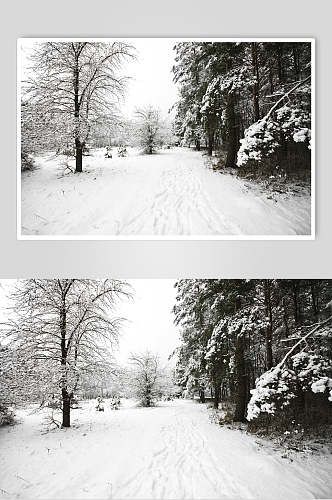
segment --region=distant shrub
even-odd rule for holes
[[[0,426],[3,425],[13,425],[15,422],[15,413],[13,408],[11,407],[4,406],[3,404],[0,404]]]
[[[27,151],[22,151],[21,156],[21,171],[26,171],[33,170],[36,166],[35,161],[32,155],[26,152]]]

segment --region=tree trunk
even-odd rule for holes
[[[297,280],[292,280],[293,297],[294,313],[294,320],[296,325],[298,324],[300,320],[300,316],[298,302],[298,285]]]
[[[286,339],[289,335],[289,332],[288,317],[286,301],[286,299],[284,296],[282,300],[283,312],[283,318],[285,329],[285,333]]]
[[[212,156],[213,152],[214,142],[213,134],[210,133],[208,137],[208,155],[211,156]]]
[[[269,77],[270,93],[273,94],[274,92],[273,75],[273,74],[271,62],[270,58],[269,60]]]
[[[226,140],[227,144],[227,148],[226,167],[231,167],[231,168],[235,167],[236,163],[237,149],[237,135],[235,117],[234,101],[234,97],[232,93],[229,93],[227,99],[226,113],[227,127],[227,138]]]
[[[257,121],[260,119],[259,100],[259,78],[258,59],[257,46],[257,42],[253,42],[252,44],[251,42],[252,56],[252,61],[253,73],[256,79],[256,81],[254,85],[253,86],[253,100],[254,116],[254,120]]]
[[[293,57],[294,73],[295,79],[298,80],[300,79],[300,74],[299,59],[298,48],[297,50],[296,44],[293,44]]]
[[[78,173],[82,172],[83,145],[80,139],[80,112],[79,89],[79,70],[78,55],[76,54],[73,85],[74,89],[74,106],[75,128],[75,155],[76,159],[75,172]]]
[[[244,339],[242,334],[240,332],[236,340],[235,360],[236,370],[236,393],[235,404],[236,404],[234,416],[234,421],[239,422],[245,422],[246,420],[245,416],[246,410],[247,383],[247,377],[246,372],[244,350]]]
[[[245,422],[247,390],[247,377],[245,361],[245,342],[243,334],[242,335],[240,330],[237,334],[236,342],[235,355],[235,387],[236,391],[235,400],[235,406],[234,421],[239,422]],[[240,298],[237,298],[235,304],[235,312],[239,310],[241,306]]]
[[[316,284],[315,280],[311,280],[310,283],[311,293],[312,303],[312,307],[313,313],[316,317],[318,315],[319,311],[318,300],[316,290]]]
[[[62,427],[70,427],[70,402],[71,398],[66,389],[62,389]]]
[[[205,403],[205,394],[204,390],[200,390],[200,399],[201,403]]]
[[[83,144],[78,140],[80,139],[76,139],[75,142],[76,163],[75,170],[76,173],[80,173],[82,172],[83,154]]]
[[[66,332],[67,334],[66,325],[67,313],[66,304],[65,293],[66,292],[62,291],[62,304],[60,310],[60,322],[61,344],[61,368],[62,372],[61,377],[62,409],[62,414],[63,418],[62,427],[70,427],[70,396],[68,392],[66,368],[68,350],[66,344]]]
[[[283,48],[282,43],[277,43],[277,67],[278,77],[279,83],[282,83],[283,79],[283,66],[282,62],[283,52]]]
[[[219,388],[217,383],[215,383],[214,386],[214,408],[218,409],[219,403]]]
[[[266,356],[266,360],[267,370],[271,369],[273,365],[272,350],[272,315],[271,298],[270,281],[266,279],[264,281],[264,294],[265,316],[267,318],[269,318],[269,322],[265,330]]]

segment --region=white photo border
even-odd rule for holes
[[[312,241],[316,239],[316,52],[316,39],[312,37],[227,37],[223,38],[215,37],[132,37],[125,37],[21,37],[17,39],[17,129],[16,133],[17,141],[17,159],[16,206],[17,214],[16,218],[17,230],[17,240],[76,240],[123,241],[127,240],[132,241],[188,241],[195,240],[199,241],[246,240],[307,240]],[[307,235],[137,235],[23,235],[21,222],[22,218],[21,209],[21,83],[22,69],[21,64],[22,46],[25,41],[36,42],[46,41],[61,42],[73,42],[77,41],[100,42],[111,40],[124,41],[149,40],[166,39],[175,43],[180,42],[295,42],[307,42],[311,44],[311,103],[312,125],[311,154],[311,233]]]

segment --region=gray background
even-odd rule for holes
[[[331,16],[329,0],[281,0],[273,2],[261,0],[238,1],[184,0],[153,1],[149,0],[102,0],[88,1],[59,0],[48,2],[44,0],[21,2],[16,1],[2,5],[1,49],[1,105],[0,109],[1,165],[0,190],[1,243],[0,278],[37,277],[96,277],[147,278],[214,277],[237,278],[243,277],[332,278],[330,262],[331,254],[331,184],[332,179],[331,150],[332,140],[330,123],[332,71]],[[48,36],[160,36],[265,36],[316,37],[316,111],[317,115],[316,158],[316,241],[17,241],[16,236],[16,39],[23,36],[39,37]]]

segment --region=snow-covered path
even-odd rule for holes
[[[310,235],[310,196],[306,194],[268,196],[241,179],[229,174],[221,174],[207,167],[201,153],[183,148],[173,148],[152,156],[138,154],[133,148],[127,158],[105,159],[101,150],[94,152],[93,156],[85,158],[85,173],[78,175],[61,175],[59,168],[60,159],[51,154],[38,159],[39,168],[33,172],[25,173],[22,178],[22,235],[164,236],[273,235]]]
[[[205,406],[189,401],[180,400],[161,404],[158,408],[136,408],[132,403],[126,405],[119,411],[111,411],[107,402],[104,413],[94,411],[93,403],[85,404],[83,409],[73,411],[73,428],[65,430],[57,430],[45,434],[41,433],[41,415],[22,412],[24,419],[22,424],[14,427],[0,429],[0,495],[4,498],[85,498],[118,498],[122,499],[165,498],[171,499],[190,498],[250,498],[279,499],[332,498],[332,456],[293,456],[293,461],[281,457],[281,453],[273,451],[267,442],[264,446],[255,437],[211,423]]]

